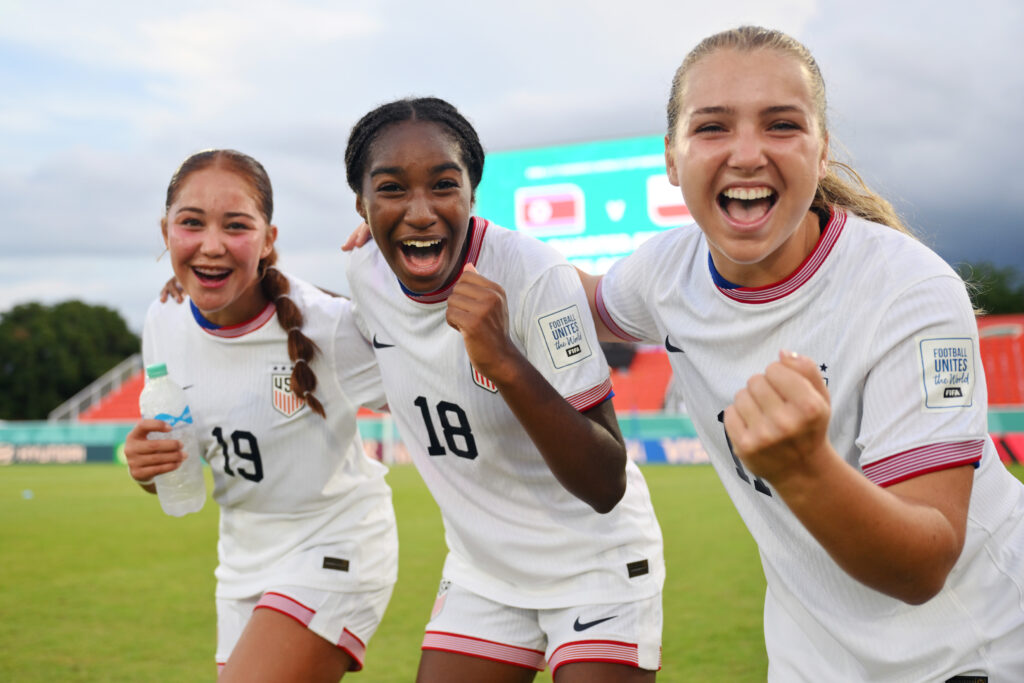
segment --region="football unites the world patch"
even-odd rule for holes
[[[592,355],[592,350],[585,333],[581,315],[578,306],[574,304],[560,310],[539,317],[537,321],[551,359],[554,369],[560,370],[583,361]]]
[[[294,394],[291,387],[291,367],[277,365],[271,373],[272,387],[272,404],[275,410],[286,417],[290,417],[300,411],[305,405],[305,401]]]
[[[917,339],[923,376],[924,404],[925,409],[964,407],[972,406],[976,373],[975,364],[974,341],[970,338],[923,338]]]

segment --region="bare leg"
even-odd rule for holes
[[[294,619],[271,609],[254,609],[254,611],[219,677],[219,683],[300,683],[338,683],[353,661],[349,654],[311,631]]]
[[[537,672],[533,669],[457,653],[434,650],[422,650],[416,683],[479,683],[483,681],[490,683],[532,683]]]
[[[574,662],[559,667],[555,679],[555,683],[654,683],[656,676],[656,672],[616,663],[598,662]]]

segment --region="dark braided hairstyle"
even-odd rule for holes
[[[458,145],[474,194],[482,176],[485,154],[476,131],[466,118],[452,105],[446,101],[435,97],[401,99],[381,105],[363,116],[351,130],[345,154],[346,173],[348,185],[356,194],[360,193],[371,147],[381,132],[390,125],[407,121],[425,121],[437,123],[450,132],[453,141]]]
[[[277,253],[275,248],[270,254],[259,262],[257,270],[261,288],[265,298],[274,303],[278,322],[287,332],[287,343],[289,356],[293,363],[291,379],[291,389],[296,396],[305,400],[311,410],[324,417],[325,412],[321,402],[312,394],[318,382],[310,364],[319,349],[316,344],[302,333],[303,317],[301,310],[289,295],[290,287],[287,279],[274,265],[277,259]],[[269,176],[263,166],[254,158],[234,150],[204,150],[187,158],[174,174],[167,189],[165,215],[175,200],[185,179],[194,172],[209,168],[223,168],[238,175],[250,183],[256,196],[261,213],[268,224],[272,222],[273,206],[273,193]]]

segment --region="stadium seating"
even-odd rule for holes
[[[79,422],[90,422],[135,421],[140,418],[139,403],[139,396],[144,385],[144,371],[140,371],[104,397],[101,401],[82,412],[78,417]]]

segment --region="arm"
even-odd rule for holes
[[[598,285],[601,280],[601,276],[590,274],[576,267],[576,271],[586,293],[588,303],[595,326],[597,330],[599,340],[606,342],[622,342],[623,340],[612,333],[606,325],[604,321],[599,314],[596,302],[597,296],[596,296]]]
[[[725,413],[725,427],[735,453],[754,474],[769,482],[807,529],[846,572],[865,585],[911,604],[920,604],[934,597],[941,589],[963,547],[973,474],[972,467],[962,466],[926,474],[886,488],[875,485],[839,457],[827,437],[830,414],[829,394],[814,361],[785,351],[764,373],[751,378]]]
[[[468,265],[448,300],[447,322],[461,333],[473,366],[496,385],[503,398],[528,433],[557,479],[567,490],[601,513],[610,512],[625,493],[625,449],[609,400],[583,413],[570,405],[515,346],[508,334],[508,313],[503,288],[478,274],[472,265]]]
[[[145,490],[150,493],[156,493],[156,488],[152,481],[155,476],[174,470],[179,466],[184,459],[181,442],[173,439],[158,439],[150,440],[148,436],[151,432],[171,432],[171,427],[161,420],[144,420],[137,423],[127,435],[124,452],[131,477]]]

